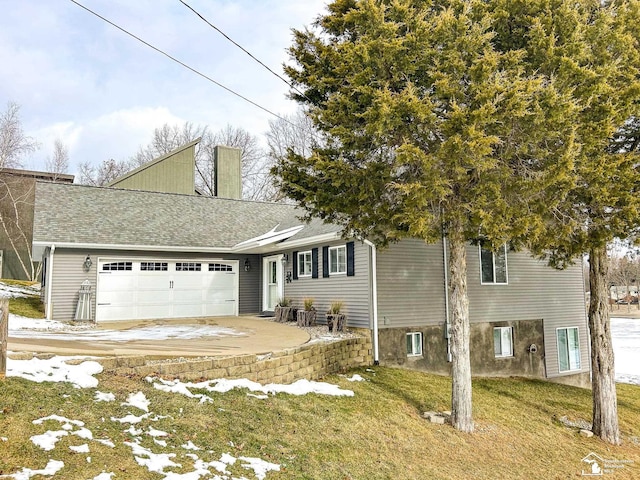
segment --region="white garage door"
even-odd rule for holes
[[[214,316],[238,315],[238,262],[217,260],[207,261],[186,261],[115,259],[100,259],[98,263],[98,277],[96,299],[96,321]]]

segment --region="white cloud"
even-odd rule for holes
[[[28,168],[41,169],[51,152],[54,139],[59,137],[70,149],[71,173],[75,173],[79,162],[99,163],[109,158],[121,160],[130,158],[140,146],[149,143],[154,127],[188,121],[217,130],[229,124],[261,137],[268,129],[268,121],[274,117],[182,67],[70,2],[51,2],[47,0],[32,0],[13,5],[0,15],[0,57],[9,67],[0,72],[0,107],[10,100],[22,105],[21,114],[25,130],[41,142],[42,148],[29,162]],[[90,0],[87,6],[231,89],[278,114],[294,112],[296,105],[285,98],[289,87],[270,73],[178,2],[111,0]],[[305,28],[325,7],[326,0],[212,0],[192,0],[190,4],[224,32],[280,74],[292,40],[290,28]]]

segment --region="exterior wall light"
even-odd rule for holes
[[[285,266],[288,264],[289,258],[288,254],[283,254],[282,259],[281,257],[281,261],[284,267]]]
[[[83,263],[83,268],[85,272],[89,272],[89,269],[90,271],[92,265],[92,261],[89,254],[88,253]]]
[[[246,258],[244,262],[244,268],[245,272],[249,272],[251,270],[251,266],[250,262],[248,258]]]

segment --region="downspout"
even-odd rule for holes
[[[378,328],[378,307],[377,284],[377,253],[375,245],[365,238],[364,243],[368,245],[371,249],[371,258],[372,266],[371,270],[372,274],[372,292],[373,314],[373,349],[374,365],[379,365],[379,351]]]
[[[48,320],[52,320],[52,283],[53,275],[54,253],[56,248],[55,244],[51,244],[50,250],[49,261],[47,267],[47,295],[46,318]]]
[[[448,274],[448,266],[447,243],[446,235],[443,234],[442,238],[443,248],[444,281],[445,303],[445,330],[444,334],[447,342],[447,362],[452,362],[451,346],[450,335],[450,314],[449,297]]]

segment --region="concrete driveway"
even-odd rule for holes
[[[99,323],[95,329],[76,331],[35,332],[13,337],[9,335],[8,350],[14,352],[45,352],[63,355],[90,355],[103,356],[126,355],[145,355],[158,358],[190,356],[195,357],[246,354],[262,354],[299,346],[309,341],[310,337],[308,333],[295,327],[256,317],[228,317],[190,318],[170,320],[156,320],[107,322]]]

